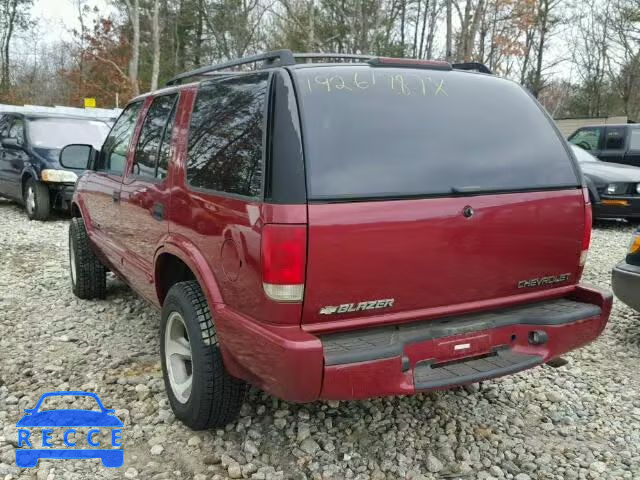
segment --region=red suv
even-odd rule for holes
[[[542,108],[518,84],[490,75],[482,65],[321,54],[294,55],[286,49],[185,73],[172,80],[168,87],[131,100],[99,152],[81,144],[67,147],[60,156],[63,165],[90,169],[77,182],[70,233],[70,268],[74,294],[81,298],[105,297],[105,271],[111,270],[162,312],[160,349],[167,393],[175,415],[194,430],[225,424],[237,417],[247,382],[291,402],[409,394],[489,379],[545,363],[598,337],[610,314],[612,295],[579,284],[590,238],[591,210],[574,155]]]

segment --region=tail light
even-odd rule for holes
[[[580,277],[587,259],[588,250],[590,245],[593,217],[592,208],[588,188],[583,188],[584,201],[585,205],[584,228],[579,265],[579,277]]]
[[[305,225],[288,225],[266,224],[262,231],[261,260],[263,288],[267,296],[273,300],[281,302],[301,302],[303,298],[306,260],[307,236],[307,229]]]

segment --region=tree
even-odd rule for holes
[[[129,64],[129,78],[134,95],[139,94],[139,90],[138,75],[140,59],[140,5],[139,0],[124,0],[126,7],[129,20],[132,30],[132,37],[131,56]]]
[[[152,27],[153,49],[153,63],[151,81],[151,90],[157,89],[160,66],[160,37],[159,14],[159,0],[154,0],[153,5]]]
[[[11,81],[10,76],[11,69],[10,56],[11,43],[17,30],[23,30],[29,27],[31,23],[29,16],[29,11],[34,0],[0,0],[0,23],[2,30],[1,42],[2,58],[2,67],[0,77],[0,92],[6,94],[9,90]]]

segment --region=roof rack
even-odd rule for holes
[[[377,57],[373,55],[350,54],[334,53],[294,53],[293,55],[294,59],[302,59],[306,60],[311,59],[337,59],[356,60],[360,60],[367,61]]]
[[[182,80],[228,69],[235,67],[262,62],[261,68],[277,66],[288,66],[295,65],[298,60],[312,60],[316,59],[339,60],[355,60],[370,61],[379,57],[372,55],[349,54],[335,53],[294,53],[290,50],[286,49],[283,49],[250,56],[218,64],[203,67],[177,75],[167,82],[167,86],[179,84]],[[484,64],[477,62],[466,62],[452,64],[453,69],[464,70],[468,70],[491,74],[492,73]]]
[[[453,69],[471,71],[476,71],[482,73],[488,74],[492,74],[492,72],[487,66],[482,63],[478,62],[463,62],[461,63],[456,63],[452,64]]]
[[[203,67],[177,75],[168,81],[166,85],[176,85],[181,81],[188,78],[204,75],[209,73],[227,69],[238,66],[260,62],[265,62],[263,66],[286,65],[293,65],[296,63],[292,52],[287,49],[283,49],[250,56],[218,64]]]

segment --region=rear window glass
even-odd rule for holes
[[[189,185],[198,188],[253,197],[259,197],[262,188],[264,116],[269,77],[268,73],[242,75],[237,77],[202,84],[198,92],[190,124],[188,149],[187,178]]]
[[[525,91],[512,82],[463,72],[442,72],[430,70],[346,66],[342,67],[300,69],[296,71],[303,120],[309,194],[310,199],[328,199],[434,195],[470,192],[498,191],[577,186],[579,181],[567,151],[547,118]]]

